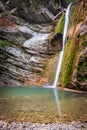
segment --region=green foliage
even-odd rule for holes
[[[77,24],[81,22],[85,19],[86,15],[86,10],[85,12],[86,8],[84,5],[84,8],[82,2],[77,3],[79,4],[72,5],[70,17],[69,20],[70,18],[69,27],[70,27]]]
[[[81,65],[79,71],[84,72],[82,71],[86,71],[87,67],[87,61],[84,61]]]
[[[43,70],[46,70],[47,66],[47,64],[46,62],[43,66]]]
[[[87,45],[87,41],[84,41],[82,45],[82,48],[85,48]]]
[[[84,49],[87,45],[87,35],[83,36],[80,37],[81,43],[81,48]]]
[[[22,4],[23,1],[21,0],[13,0],[13,1],[15,5],[19,5]]]
[[[71,83],[74,69],[75,69],[75,66],[77,62],[78,57],[82,49],[86,47],[87,45],[87,41],[86,43],[87,39],[87,36],[83,36],[79,38],[79,39],[75,37],[71,38],[73,39],[69,38],[69,39],[67,43],[66,43],[64,55],[63,59],[62,68],[60,76],[60,81],[62,85],[62,86],[66,87],[67,85]],[[87,78],[87,76],[86,78],[84,74],[83,76],[83,72],[85,75],[85,73],[87,70],[87,60],[83,60],[85,61],[81,62],[80,66],[79,64],[80,67],[78,71],[77,81],[78,83],[81,82],[85,81]]]
[[[70,27],[74,25],[79,23],[81,21],[80,18],[79,16],[78,18],[78,7],[76,5],[75,7],[73,6],[72,5],[70,18],[69,27]],[[76,12],[77,12],[77,13],[76,14]]]
[[[79,82],[83,82],[87,80],[87,77],[79,77],[77,78]]]
[[[87,59],[85,60],[80,64],[79,73],[77,77],[78,82],[83,82],[87,80],[86,72],[87,70]]]
[[[13,0],[14,5],[17,6],[21,6],[19,7],[27,5],[28,6],[32,9],[33,8],[37,6],[39,6],[37,5],[42,3],[43,4],[46,4],[50,1],[48,0],[36,0],[38,1],[34,0]]]
[[[0,40],[0,47],[3,47],[11,45],[9,44],[11,43],[6,40]]]
[[[33,6],[37,6],[35,5],[36,1],[34,0],[13,0],[12,4],[13,2],[13,6],[14,5],[18,7],[26,7],[26,6],[30,8],[32,11],[33,7]]]
[[[76,81],[78,84],[86,80],[87,80],[87,76],[85,75],[87,70],[87,59],[83,59],[85,60],[81,62],[80,65],[78,65],[79,61],[79,57],[81,52],[87,45],[87,35],[82,36],[81,35],[78,39],[77,36],[74,35],[72,38],[69,38],[67,43],[66,43],[64,55],[63,60],[62,67],[61,71],[60,78],[59,80],[63,87],[67,87],[69,83],[70,84],[71,84],[73,79],[74,70],[76,70],[76,80],[78,81]],[[75,5],[75,6],[73,5],[71,9],[71,12],[69,20],[69,28],[72,27],[77,24],[83,21],[85,17],[85,16],[82,5],[78,5],[81,3]],[[75,65],[79,67],[79,69],[74,67],[76,66]],[[87,58],[87,56],[84,57]]]
[[[87,55],[85,55],[85,59],[84,57],[83,61],[80,62],[79,65],[78,73],[77,78],[78,83],[81,83],[86,81],[87,79],[87,74],[86,76],[87,68]],[[80,39],[80,50],[83,50],[87,45],[87,35],[83,35],[85,36],[81,36]]]
[[[76,55],[78,51],[78,44],[76,47],[76,39],[69,39],[67,43],[66,44],[64,55],[63,59],[62,68],[60,76],[60,81],[65,88],[70,82],[72,77],[72,73],[75,66],[75,63]]]
[[[55,25],[55,29],[53,34],[50,39],[50,42],[52,40],[57,33],[59,33],[63,34],[64,22],[65,15],[64,12],[58,21],[56,27]],[[55,42],[55,44],[56,44],[56,43]]]
[[[64,23],[64,18],[65,14],[63,12],[63,14],[59,20],[55,28],[54,34],[55,33],[56,34],[57,33],[61,33],[62,34],[63,33]]]
[[[67,3],[74,2],[76,0],[66,0]]]

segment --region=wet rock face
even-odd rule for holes
[[[87,46],[85,49],[81,51],[79,60],[77,74],[77,78],[78,86],[79,86],[81,90],[83,90],[87,91]]]
[[[79,31],[83,24],[83,22],[81,22],[71,27],[68,31],[67,36],[71,37],[72,38],[74,36],[78,35],[78,37],[80,32]]]
[[[70,40],[71,40],[70,44],[74,45],[74,42],[73,43],[72,40],[74,41],[74,38],[75,40],[75,49],[78,46],[78,49],[74,51],[76,52],[77,51],[77,54],[75,54],[74,65],[75,65],[72,70],[72,74],[70,83],[67,85],[69,88],[76,89],[80,90],[87,91],[87,18],[84,18],[83,21],[82,21],[75,25],[69,28],[71,29],[68,30],[68,34],[67,35],[69,36]],[[74,55],[74,52],[73,53]]]
[[[21,23],[21,26],[13,23],[10,19],[4,18],[3,17],[3,23],[1,18],[0,21],[0,22],[2,25],[0,29],[0,41],[5,42],[3,41],[8,41],[10,44],[7,46],[0,46],[0,85],[5,85],[3,84],[9,85],[26,84],[27,81],[30,84],[35,84],[40,78],[41,80],[41,75],[44,71],[44,66],[47,62],[50,57],[55,54],[58,50],[50,45],[49,46],[48,39],[48,35],[49,37],[51,30],[52,32],[52,27],[49,25],[43,25],[45,26],[37,25],[30,25],[28,24],[24,25],[24,23]],[[17,17],[14,17],[14,18],[16,22]],[[20,24],[20,20],[19,18],[19,22]],[[6,23],[6,27],[5,25]]]
[[[60,33],[56,33],[52,39],[51,38],[51,42],[52,46],[56,46],[57,47],[58,45],[61,52],[62,48],[62,34]]]
[[[83,36],[87,34],[87,17],[86,17],[83,23],[83,24],[80,29],[78,34],[80,35],[78,36]]]
[[[53,2],[51,1],[52,2],[48,1],[50,2],[42,1],[36,1],[35,3],[29,2],[31,1],[26,2],[26,0],[22,1],[21,2],[21,3],[17,1],[13,1],[9,0],[10,1],[4,2],[5,7],[4,5],[4,7],[7,9],[5,10],[7,13],[7,10],[12,14],[15,16],[20,17],[22,19],[26,20],[27,22],[36,23],[48,23],[52,22],[54,17],[60,12],[64,9],[57,6],[58,2],[58,1]],[[1,10],[3,10],[2,7],[1,5]],[[59,14],[58,19],[60,16]],[[46,10],[43,10],[44,9]]]
[[[43,12],[42,8],[45,6],[41,3],[44,3],[42,2],[39,4],[37,0],[36,5],[33,4],[31,8],[31,4],[28,3],[30,2],[25,2],[23,6],[22,7],[22,3],[21,2],[20,6],[16,4],[16,6],[15,6],[14,1],[12,2],[13,1],[8,1],[6,6],[8,7],[9,11],[11,11],[13,15],[14,14],[16,16],[17,16],[29,22],[38,23],[48,23],[52,22],[52,20],[48,14],[48,11],[44,10]],[[58,11],[54,5],[54,3],[53,1],[49,10],[51,14],[51,15],[55,16],[59,11],[59,9]],[[48,4],[45,5],[46,9],[50,6],[50,5],[49,1]],[[19,7],[16,8],[16,7],[17,5]],[[16,9],[14,10],[15,7]]]
[[[71,37],[72,38],[74,36],[79,36],[77,37],[82,36],[83,36],[87,34],[87,17],[84,19],[85,20],[71,27],[68,31],[67,36]]]
[[[72,82],[72,89],[74,85],[74,88],[84,91],[87,91],[87,47],[86,47],[82,50],[81,51],[78,57],[76,68],[74,70]]]
[[[47,23],[52,22],[52,17],[53,17],[60,11],[56,9],[54,5],[51,5],[51,11],[48,6],[48,10],[44,5],[39,5],[39,9],[37,9],[34,11],[30,10],[30,9],[25,2],[25,5],[23,6],[18,6],[14,4],[13,5],[13,1],[0,1],[0,44],[1,42],[0,49],[0,85],[4,85],[5,84],[9,85],[24,84],[28,83],[29,84],[34,84],[40,80],[44,71],[44,67],[47,63],[48,59],[52,57],[59,49],[60,51],[59,45],[58,47],[54,46],[51,45],[48,41],[50,33],[52,33],[53,29],[53,25]],[[5,45],[4,43],[6,43],[9,42],[9,45]],[[43,23],[43,25],[37,24],[38,23]],[[30,22],[33,22],[33,24],[28,23]],[[43,6],[43,10],[42,8]],[[27,20],[27,24],[26,22]]]
[[[22,18],[23,19],[25,19],[27,21],[34,22],[35,24],[35,22],[39,23],[43,23],[44,21],[44,23],[48,22],[52,22],[51,21],[50,17],[49,19],[43,17],[45,16],[41,13],[40,14],[33,12],[34,13],[28,12],[27,13],[25,9],[18,9],[16,15]]]
[[[77,73],[77,84],[79,88],[79,89],[87,91],[87,47],[85,47],[85,48],[81,50],[79,58],[78,66]],[[84,21],[82,26],[80,28],[78,33],[79,35],[77,36],[82,36],[83,37],[87,35],[87,16]]]

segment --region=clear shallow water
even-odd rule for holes
[[[55,99],[53,88],[43,88],[25,87],[0,87],[0,118],[1,120],[12,121],[20,121],[22,122],[27,121],[32,122],[51,123],[60,121],[87,121],[87,94],[83,93],[71,92],[59,90],[58,94],[59,94],[60,103],[61,107],[61,111],[62,115],[61,120],[60,119],[59,117]]]

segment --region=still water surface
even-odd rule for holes
[[[66,91],[59,90],[59,92],[58,93],[61,107],[61,111],[62,115],[61,120],[60,119],[59,117],[55,99],[53,88],[42,88],[28,87],[24,87],[20,86],[22,87],[0,87],[0,120],[5,120],[10,122],[13,121],[20,121],[22,122],[27,121],[32,122],[51,123],[60,121],[74,121],[87,121],[87,94],[85,93],[70,92]]]

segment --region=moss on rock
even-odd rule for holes
[[[5,47],[11,45],[9,44],[11,43],[6,40],[0,40],[0,47]]]
[[[70,84],[72,77],[73,70],[75,66],[75,63],[76,55],[78,51],[78,46],[77,41],[79,41],[75,38],[76,39],[72,39],[70,38],[67,43],[65,49],[63,60],[61,73],[60,78],[60,82],[63,84],[61,85],[65,87],[69,84]]]
[[[60,19],[59,19],[57,24],[55,28],[54,34],[59,33],[63,34],[64,24],[64,20],[65,14],[63,13]]]
[[[63,87],[67,87],[76,89],[85,90],[86,92],[87,88],[87,34],[78,37],[78,31],[76,34],[69,37],[65,47],[64,55],[63,60],[61,72],[59,81]],[[78,4],[72,8],[71,13],[69,25],[69,30],[73,26],[79,23],[85,19],[85,13],[83,16],[83,14],[85,7],[83,10],[83,4],[85,3],[82,3],[83,1],[82,2]]]

